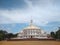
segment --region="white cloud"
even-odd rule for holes
[[[48,0],[43,0],[33,1],[25,0],[25,1],[27,4],[28,5],[26,9],[22,10],[24,9],[19,9],[5,10],[0,10],[0,22],[1,20],[0,24],[4,23],[2,24],[7,23],[22,23],[29,22],[31,20],[31,16],[32,16],[32,20],[33,19],[35,24],[44,25],[45,25],[50,22],[55,21],[60,21],[60,17],[59,19],[60,15],[60,14],[57,8],[59,7],[54,6],[53,3],[54,0],[50,0],[46,1]]]

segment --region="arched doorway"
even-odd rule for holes
[[[33,36],[30,37],[33,38]]]

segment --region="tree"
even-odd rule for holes
[[[51,32],[51,37],[55,38],[55,33],[53,32]]]
[[[14,37],[13,33],[8,33],[7,36],[8,39],[12,38],[13,37]]]
[[[8,31],[0,30],[0,40],[4,40],[9,39],[15,37],[17,37],[17,34],[10,33],[6,32]]]
[[[6,37],[7,31],[0,30],[0,40],[4,40]]]
[[[51,33],[51,37],[56,38],[54,39],[59,39],[60,41],[60,26],[58,30],[59,31],[54,32],[56,33],[52,32]]]
[[[18,33],[17,33],[13,35],[15,36],[13,37],[17,37]]]
[[[60,26],[57,32],[56,30],[56,38],[59,39],[60,39]]]

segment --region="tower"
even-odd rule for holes
[[[34,25],[33,24],[33,22],[32,17],[31,15],[30,26]]]
[[[33,20],[31,18],[30,23],[30,27],[33,23]]]

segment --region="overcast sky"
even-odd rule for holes
[[[51,32],[52,31],[56,31],[57,29],[60,25],[60,0],[0,0],[0,29],[7,30],[9,32],[17,33],[18,32],[23,28],[27,26],[28,25],[29,25],[30,20],[33,19],[33,24],[35,24],[41,28],[45,31],[49,32],[47,31]]]

